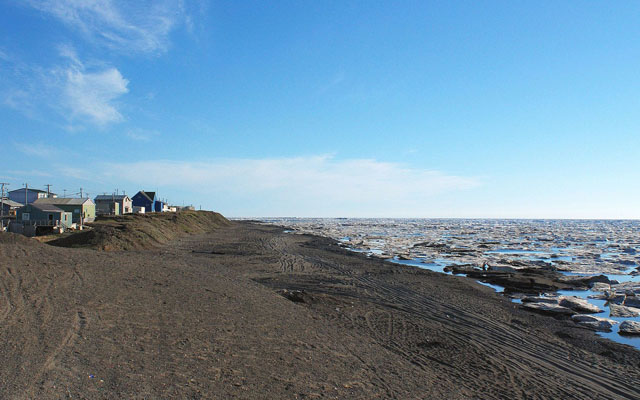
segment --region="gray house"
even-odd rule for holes
[[[88,198],[43,198],[35,200],[32,204],[36,205],[51,204],[61,209],[66,212],[71,212],[73,222],[78,224],[92,222],[95,220],[96,212],[96,207],[93,201]]]
[[[35,200],[49,197],[50,198],[55,198],[58,196],[54,193],[53,193],[37,189],[29,188],[23,188],[14,190],[8,192],[9,199],[13,201],[21,203],[26,205],[34,202]]]
[[[28,204],[17,210],[17,221],[25,225],[48,226],[61,226],[67,228],[71,227],[72,223],[72,212],[66,212],[60,208],[50,204]]]
[[[24,204],[17,202],[11,200],[7,198],[3,198],[1,202],[2,211],[0,215],[7,217],[8,216],[15,216],[16,214],[16,210],[24,205]]]
[[[109,195],[97,195],[94,200],[96,207],[96,215],[114,215],[131,214],[133,211],[133,206],[131,198],[127,195],[118,195],[113,194]]]

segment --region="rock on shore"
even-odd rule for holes
[[[640,322],[638,322],[626,320],[627,321],[623,321],[620,325],[619,331],[621,334],[632,335],[640,335]]]
[[[640,309],[614,304],[609,304],[610,314],[612,317],[616,317],[631,318],[640,316]]]
[[[562,314],[589,313],[601,313],[603,310],[583,299],[572,296],[531,296],[533,297],[522,297],[523,307],[534,310],[546,312]]]
[[[612,330],[613,325],[618,324],[618,322],[614,320],[609,319],[586,314],[577,314],[572,316],[572,320],[577,323],[581,325],[589,327],[598,331],[603,331],[607,332]]]

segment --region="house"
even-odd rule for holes
[[[154,203],[154,209],[152,209],[156,212],[164,212],[165,210],[165,202],[164,202],[160,200],[156,200]]]
[[[112,195],[97,195],[94,200],[96,207],[96,211],[98,215],[114,215],[131,214],[133,211],[133,203],[131,198],[125,194],[121,195],[110,194]]]
[[[13,201],[21,203],[26,205],[34,202],[35,200],[45,198],[55,198],[58,196],[54,193],[53,193],[37,189],[29,188],[24,188],[13,190],[8,192],[9,199]]]
[[[15,217],[16,215],[16,210],[21,207],[25,205],[24,204],[14,201],[11,200],[7,198],[3,198],[1,202],[2,206],[1,215],[6,217],[7,216],[11,216]]]
[[[87,198],[43,198],[35,200],[32,204],[38,205],[43,204],[51,204],[63,210],[63,211],[72,213],[72,221],[78,224],[90,222],[94,222],[96,215],[96,205],[91,199]]]
[[[147,212],[162,212],[164,207],[164,202],[156,198],[156,192],[150,192],[140,191],[132,197],[133,207],[144,207]]]
[[[60,226],[66,228],[72,227],[72,212],[67,212],[56,206],[55,205],[46,203],[38,204],[33,203],[25,205],[17,210],[17,221],[23,223],[24,225],[49,226]]]

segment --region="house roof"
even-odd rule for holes
[[[33,202],[33,204],[44,204],[65,205],[83,205],[87,203],[93,204],[92,200],[88,198],[41,198],[43,199],[38,199]]]
[[[97,195],[94,200],[97,201],[105,200],[112,201],[121,201],[125,199],[127,199],[130,197],[127,195]]]
[[[26,190],[30,192],[41,193],[47,193],[47,191],[41,190],[39,189],[29,188]],[[10,191],[9,192],[9,193],[20,192],[24,193],[25,189],[26,188],[19,188],[21,189],[17,189]],[[51,195],[56,195],[55,193],[51,192],[48,193]]]
[[[30,204],[30,206],[44,212],[63,212],[65,211],[49,203],[42,203],[36,204],[35,202]]]
[[[146,198],[150,201],[154,201],[155,197],[155,192],[146,192],[141,190],[137,193],[140,194]]]
[[[12,208],[17,207],[22,207],[23,205],[22,203],[16,202],[11,200],[7,198],[3,198],[2,201],[5,204]]]

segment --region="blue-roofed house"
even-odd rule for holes
[[[134,207],[145,207],[145,212],[162,212],[163,210],[164,202],[156,198],[156,192],[151,192],[140,191],[131,198]]]
[[[153,212],[153,205],[155,201],[155,192],[150,192],[140,191],[132,197],[132,203],[134,207],[144,207],[146,212]]]

